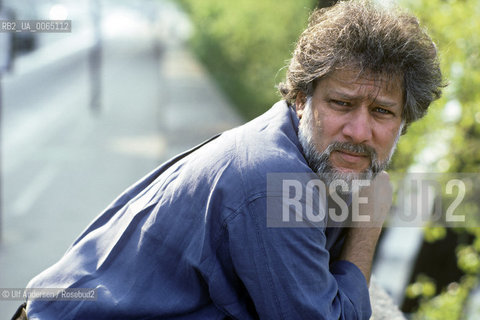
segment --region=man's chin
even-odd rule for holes
[[[356,157],[345,154],[341,152],[333,152],[329,157],[328,161],[331,169],[337,172],[356,174],[360,174],[367,171],[371,169],[372,163],[371,159],[368,157]],[[348,156],[351,158],[346,159],[344,158]],[[351,160],[353,161],[346,161]]]
[[[372,171],[370,167],[368,166],[364,168],[358,169],[354,168],[342,167],[332,166],[331,170],[332,174],[335,174],[339,176],[352,177],[352,179],[357,178],[367,177],[372,175]]]
[[[353,175],[352,176],[365,174],[365,171],[367,170],[363,170],[363,171],[346,168],[335,168],[335,171],[340,174],[351,175]]]
[[[367,170],[360,172],[352,170],[338,170],[334,169],[328,173],[318,173],[318,175],[324,182],[328,188],[332,187],[333,188],[339,188],[347,193],[351,190],[352,185],[352,181],[357,180],[369,180],[373,179],[375,175],[371,170]]]

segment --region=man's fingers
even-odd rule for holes
[[[369,185],[361,188],[359,194],[362,199],[362,203],[359,207],[359,210],[362,215],[369,215],[372,226],[381,226],[390,210],[392,203],[393,190],[390,182],[390,178],[387,172],[383,171],[372,180],[371,180]]]

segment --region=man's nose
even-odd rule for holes
[[[350,113],[346,122],[343,128],[343,133],[348,140],[353,143],[358,144],[368,142],[372,137],[372,125],[373,125],[369,110],[365,110],[364,108],[358,108],[358,109]]]

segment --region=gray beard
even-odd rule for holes
[[[329,144],[323,152],[319,152],[313,141],[314,124],[312,102],[312,98],[308,97],[304,108],[304,112],[300,121],[298,135],[299,141],[303,149],[305,157],[309,166],[325,183],[328,187],[334,180],[343,180],[350,188],[352,180],[367,179],[373,179],[379,173],[387,168],[395,149],[400,136],[401,128],[390,153],[387,159],[382,162],[378,161],[376,152],[373,148],[363,144],[355,144],[348,142],[343,142],[335,141]],[[366,154],[370,157],[370,166],[362,172],[357,173],[353,172],[342,172],[333,167],[330,161],[331,152],[336,151],[343,151]]]

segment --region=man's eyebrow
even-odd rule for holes
[[[379,99],[377,97],[376,101],[378,104],[384,107],[390,108],[394,108],[400,105],[396,102],[390,101]]]
[[[332,90],[331,92],[336,96],[342,99],[351,100],[358,100],[363,97],[362,96],[339,91]],[[390,108],[394,108],[398,106],[397,102],[382,98],[377,96],[375,99],[375,102],[380,105],[386,107]]]

